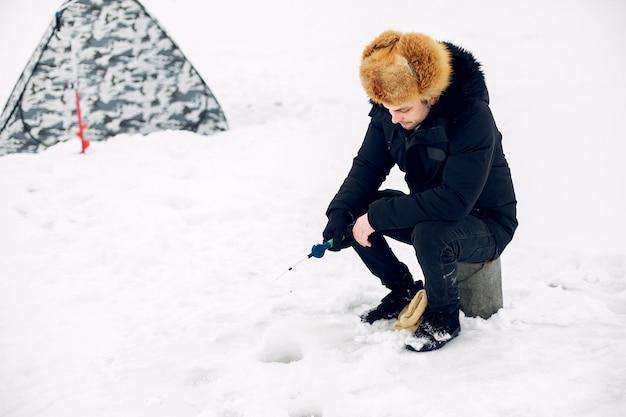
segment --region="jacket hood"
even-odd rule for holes
[[[489,98],[484,75],[480,64],[470,52],[462,48],[451,43],[444,42],[452,57],[452,79],[450,84],[441,96],[439,103],[440,110],[444,115],[449,117],[457,114],[465,109],[473,102],[478,100],[482,101],[489,102]]]

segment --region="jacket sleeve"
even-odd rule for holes
[[[388,151],[382,124],[372,117],[363,142],[353,162],[352,166],[346,178],[330,204],[326,213],[328,216],[331,211],[339,209],[347,211],[355,218],[368,211],[368,204],[375,199],[379,188],[389,173],[394,163]]]
[[[370,223],[375,230],[383,230],[403,228],[410,228],[421,222],[430,220],[449,221],[459,220],[468,215],[481,194],[489,174],[499,133],[487,104],[481,102],[459,118],[453,132],[449,134],[450,151],[445,164],[440,185],[421,192],[374,201],[369,207],[368,216]]]

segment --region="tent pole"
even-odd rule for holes
[[[75,43],[74,39],[71,43],[70,53],[72,57],[74,76],[74,84],[76,104],[76,110],[78,122],[78,131],[77,135],[81,141],[81,154],[84,154],[86,149],[91,144],[86,138],[85,140],[84,134],[87,124],[83,123],[80,105],[80,97],[78,83],[78,68],[76,54],[77,49]]]

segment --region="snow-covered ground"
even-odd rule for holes
[[[497,1],[393,2],[319,0],[298,4],[286,0],[207,2],[184,0],[146,0],[142,3],[162,24],[207,81],[226,112],[232,130],[209,138],[184,132],[162,132],[147,136],[121,136],[92,146],[81,156],[78,138],[37,154],[0,157],[0,417],[141,416],[255,417],[554,416],[626,416],[626,211],[625,124],[626,106],[625,5],[619,0],[501,2]],[[346,174],[366,127],[368,106],[357,77],[361,48],[388,28],[421,32],[468,47],[483,62],[496,117],[513,174],[519,202],[520,231],[502,258],[505,307],[489,320],[462,317],[462,335],[440,351],[417,355],[402,348],[407,333],[393,331],[391,323],[361,324],[357,315],[374,305],[386,292],[348,250],[305,261],[286,274],[321,238],[325,208]],[[0,102],[2,106],[59,3],[47,0],[24,0],[0,5]],[[395,244],[399,255],[420,276],[411,248]],[[395,172],[387,185],[404,189],[400,175]]]

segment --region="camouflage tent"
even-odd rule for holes
[[[0,155],[19,152],[34,152],[82,134],[90,140],[102,140],[120,133],[136,133],[145,134],[159,130],[187,130],[207,135],[228,129],[227,122],[221,107],[204,81],[177,46],[137,0],[68,0],[59,9],[19,79],[0,117]],[[83,125],[78,123],[82,112]]]

